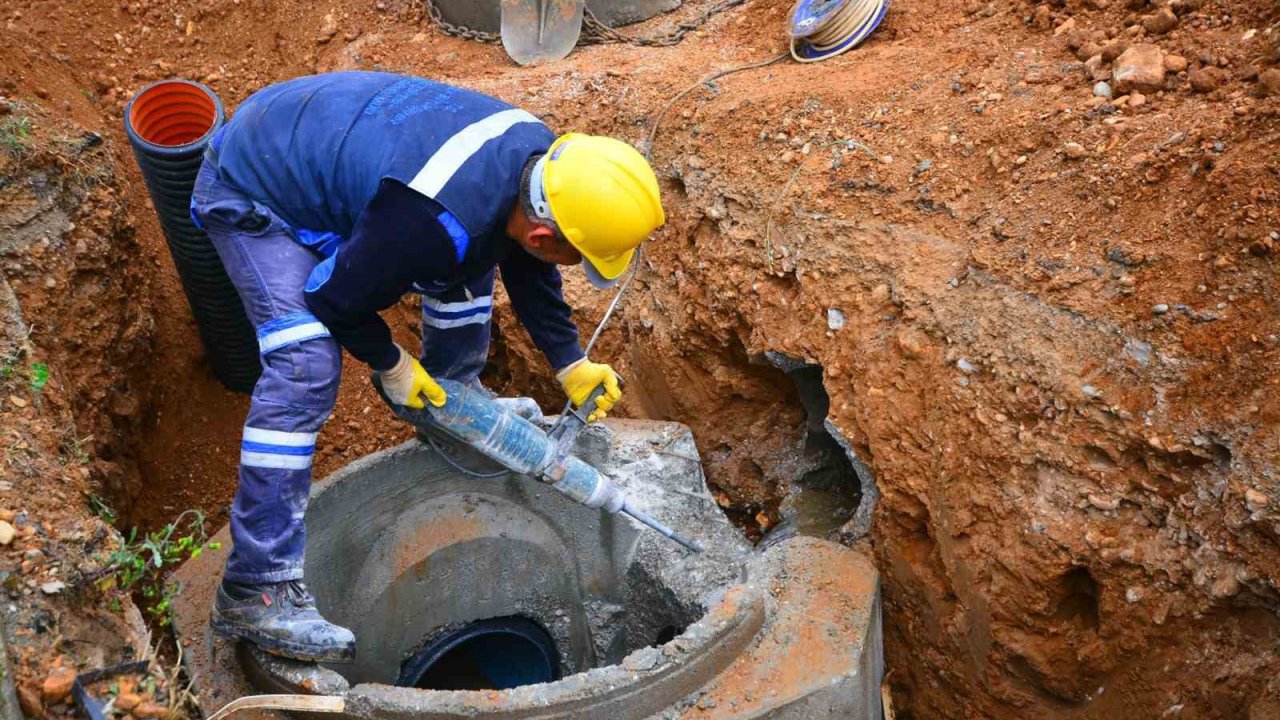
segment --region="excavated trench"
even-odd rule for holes
[[[234,649],[208,635],[206,612],[224,558],[216,551],[189,562],[178,574],[184,586],[174,626],[190,648],[187,662],[208,711],[252,691],[343,695],[349,717],[651,717],[695,706],[719,716],[880,718],[879,682],[883,671],[877,575],[867,558],[841,545],[810,537],[790,537],[755,550],[726,518],[707,492],[690,430],[674,423],[619,421],[592,428],[579,442],[577,454],[612,476],[643,509],[702,543],[707,552],[696,555],[620,517],[583,508],[526,477],[481,480],[460,474],[433,450],[415,441],[363,458],[317,485],[307,517],[309,537],[306,573],[324,614],[356,631],[356,662],[327,668],[273,658],[244,647]],[[460,450],[455,460],[488,471],[481,457]],[[779,672],[794,665],[805,672]]]
[[[1163,713],[1265,717],[1274,705],[1274,592],[1275,488],[1267,458],[1275,457],[1272,314],[1274,259],[1252,244],[1274,226],[1274,177],[1257,123],[1275,102],[1242,97],[1253,86],[1233,79],[1218,95],[1187,94],[1181,77],[1141,109],[1094,118],[1090,89],[1057,34],[1024,21],[1024,5],[973,3],[935,8],[895,4],[885,41],[818,72],[782,64],[714,83],[674,108],[658,137],[659,170],[678,209],[627,312],[625,332],[601,345],[632,379],[626,412],[693,423],[722,504],[774,515],[768,550],[745,558],[748,569],[805,558],[835,588],[855,587],[862,575],[841,576],[844,550],[784,533],[818,495],[781,493],[783,472],[759,463],[779,445],[824,444],[793,407],[758,386],[784,377],[768,364],[744,369],[746,355],[767,347],[823,363],[832,401],[830,439],[873,460],[886,494],[873,532],[894,629],[889,648],[899,662],[891,682],[900,717],[1157,716]],[[661,103],[705,72],[775,53],[766,43],[792,3],[757,2],[677,49],[591,48],[553,69],[506,71],[502,54],[444,37],[400,11],[414,3],[377,3],[393,12],[250,1],[214,4],[178,28],[162,3],[27,5],[9,22],[4,93],[55,110],[64,102],[92,133],[60,153],[72,166],[115,167],[101,147],[123,148],[118,122],[126,94],[173,69],[198,75],[230,100],[285,75],[388,63],[511,98],[558,123],[641,140]],[[77,484],[49,496],[50,479],[83,470],[123,513],[121,523],[159,526],[190,506],[216,513],[231,497],[242,403],[211,382],[138,178],[105,179],[45,238],[24,236],[4,268],[54,375],[44,400],[76,425],[64,444],[68,467],[41,472],[27,509],[46,522],[77,502]],[[768,619],[749,645],[764,660],[732,663],[688,709],[692,716],[755,712],[763,701],[742,688],[777,680],[779,656],[794,679],[813,669]],[[322,437],[321,475],[386,444],[394,431],[350,372],[339,412]],[[1241,67],[1244,25],[1269,26],[1260,3],[1244,3],[1220,40],[1197,24],[1155,41],[1194,60],[1219,43]],[[198,640],[188,650],[239,685],[201,684],[206,709],[253,688],[231,648]],[[222,559],[215,552],[187,572],[186,624],[202,623]],[[1122,4],[1088,11],[1051,3],[1046,8],[1089,33],[1121,28]],[[388,676],[416,654],[448,647],[475,619],[407,638],[408,656],[384,661]],[[440,701],[449,692],[395,688],[389,681],[312,685],[317,690]],[[519,695],[653,659],[640,637],[623,663],[580,671],[560,658],[561,680],[503,691]],[[509,614],[536,624],[503,652],[567,651],[552,622]],[[808,605],[803,583],[770,590],[765,607],[829,611],[841,604]],[[704,601],[691,608],[692,626],[657,627],[662,657],[717,607]],[[511,366],[508,387],[527,388],[536,361],[526,343]],[[839,536],[860,537],[872,503],[864,491]],[[784,275],[761,263],[771,221]],[[1197,301],[1229,312],[1184,317],[1177,303]],[[828,308],[843,308],[848,326],[832,328]],[[333,11],[339,32],[314,39]],[[38,688],[45,666],[17,673]],[[1196,220],[1169,236],[1168,219],[1191,218]],[[353,524],[368,516],[360,505],[344,509]],[[1091,151],[1084,159],[1062,154],[1079,144]],[[804,480],[824,487],[834,469]],[[749,347],[725,363],[724,346]],[[35,427],[29,407],[14,427]],[[573,304],[591,317],[581,291]]]
[[[353,715],[422,717],[475,712],[477,698],[437,693],[488,691],[511,694],[492,704],[495,715],[530,716],[550,707],[567,716],[583,710],[640,718],[706,695],[708,686],[746,657],[768,622],[783,623],[769,601],[779,582],[810,571],[813,561],[789,545],[809,549],[799,538],[859,539],[865,533],[877,493],[868,471],[837,427],[830,423],[821,367],[769,351],[752,361],[788,378],[804,419],[795,446],[768,459],[782,495],[774,511],[780,517],[756,554],[706,491],[691,434],[680,427],[645,422],[623,426],[617,434],[597,427],[579,447],[579,455],[624,481],[641,504],[695,534],[708,553],[691,556],[615,517],[586,511],[542,487],[512,476],[483,482],[458,471],[458,464],[414,442],[369,456],[340,471],[316,489],[308,516],[309,534],[306,576],[317,592],[325,616],[355,631],[359,643],[354,663],[328,668],[282,660],[241,645],[230,665],[200,676],[201,658],[193,658],[194,675],[211,697],[243,691],[215,689],[237,676],[261,692],[342,694],[352,702]],[[821,552],[846,556],[863,582],[808,598],[809,603],[842,599],[856,607],[851,632],[807,651],[831,657],[803,681],[778,683],[762,713],[773,717],[806,717],[817,706],[825,716],[878,718],[882,663],[876,575],[864,558],[834,544],[822,543]],[[212,584],[203,593],[186,591],[180,633],[188,637],[208,634],[204,614]],[[185,586],[218,575],[216,567],[194,562],[183,571]],[[752,664],[784,663],[788,653],[760,652]],[[165,226],[176,258],[187,257],[177,251],[172,221]],[[840,656],[857,659],[850,670],[838,660]],[[197,310],[206,297],[191,295]]]

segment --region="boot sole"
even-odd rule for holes
[[[217,635],[227,638],[236,638],[250,642],[267,653],[291,659],[307,662],[351,663],[355,659],[355,645],[338,650],[320,649],[314,646],[291,642],[270,636],[245,626],[215,618],[211,618],[211,627]]]

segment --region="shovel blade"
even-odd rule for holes
[[[508,54],[517,64],[526,65],[560,59],[567,56],[578,42],[582,27],[585,4],[585,0],[501,0],[501,39]]]

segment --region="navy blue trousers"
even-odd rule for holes
[[[317,435],[334,408],[341,372],[341,349],[325,327],[307,309],[302,291],[314,267],[326,258],[319,251],[301,243],[296,232],[270,210],[219,178],[216,160],[207,158],[198,176],[192,200],[192,214],[211,239],[257,333],[263,372],[254,390],[242,437],[238,484],[230,519],[233,543],[224,577],[242,583],[277,582],[302,578],[305,541],[304,515],[310,491],[311,471]],[[467,383],[475,380],[485,365],[490,339],[494,269],[469,281],[416,288],[423,293],[423,365],[432,375]]]

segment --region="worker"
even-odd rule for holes
[[[615,284],[631,263],[637,246],[665,221],[654,171],[636,149],[616,139],[572,133],[556,137],[538,117],[489,96],[416,77],[374,72],[338,72],[298,78],[267,87],[248,98],[209,143],[193,192],[191,217],[208,233],[255,329],[263,365],[243,431],[238,483],[230,520],[233,543],[213,607],[211,625],[218,634],[247,640],[268,652],[307,661],[350,661],[356,652],[353,633],[322,618],[303,580],[304,522],[317,434],[335,406],[343,349],[375,371],[391,401],[414,408],[443,405],[447,398],[435,377],[476,386],[488,353],[495,273],[499,269],[512,306],[573,403],[581,405],[598,385],[607,390],[597,403],[602,414],[622,398],[617,375],[611,366],[585,358],[556,266],[580,264],[591,283],[603,289]],[[422,295],[422,352],[417,358],[396,344],[379,314],[409,291]]]

